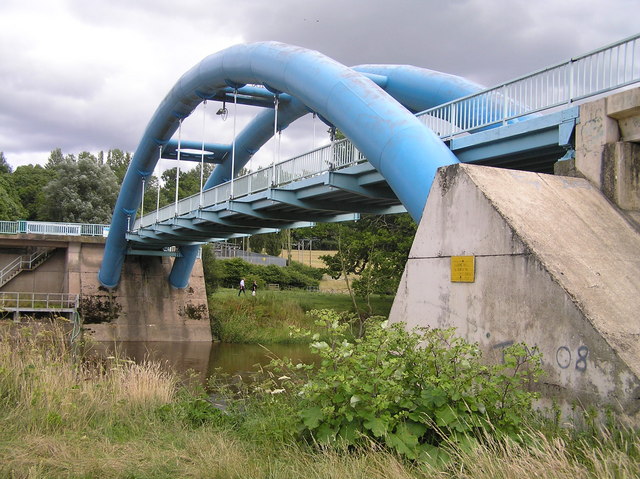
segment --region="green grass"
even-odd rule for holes
[[[237,290],[227,289],[219,289],[216,293],[209,295],[209,309],[214,337],[224,342],[241,343],[288,343],[306,341],[290,334],[291,328],[303,329],[315,331],[314,321],[305,314],[310,309],[333,309],[339,312],[353,312],[353,305],[349,296],[340,294],[329,294],[296,290],[276,291],[259,291],[255,298],[250,294],[238,296]],[[375,297],[372,303],[374,314],[387,316],[392,303],[392,297]]]
[[[298,303],[305,312],[314,309],[333,309],[339,312],[354,312],[353,302],[348,294],[335,294],[316,292],[309,292],[297,290],[279,292],[287,299]],[[384,296],[376,295],[371,297],[371,304],[373,315],[388,316],[393,302],[394,296]],[[366,302],[363,298],[357,298],[357,302],[360,312],[364,313],[368,313]]]
[[[640,441],[637,431],[621,429],[595,429],[585,434],[569,428],[542,432],[533,424],[518,442],[487,437],[478,447],[466,451],[451,444],[452,462],[437,465],[403,460],[377,444],[349,449],[331,446],[320,448],[300,441],[295,434],[287,433],[296,411],[286,403],[270,400],[271,394],[245,401],[242,406],[223,413],[213,408],[199,392],[182,389],[177,377],[152,363],[136,364],[121,358],[94,361],[78,360],[68,346],[68,339],[60,328],[37,332],[3,321],[0,325],[0,477],[40,479],[49,478],[214,478],[287,479],[291,478],[390,479],[452,478],[457,479],[532,477],[547,479],[640,477]]]

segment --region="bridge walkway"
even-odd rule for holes
[[[167,245],[185,245],[277,231],[281,229],[311,226],[316,223],[346,221],[358,219],[360,214],[395,214],[407,211],[384,178],[347,139],[318,149],[312,152],[234,179],[234,196],[230,194],[231,182],[225,183],[148,214],[137,220],[125,238],[146,248],[161,248]],[[462,162],[546,173],[552,173],[554,164],[571,150],[573,134],[579,112],[579,108],[574,106],[544,115],[450,139],[445,142]]]

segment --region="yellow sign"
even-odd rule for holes
[[[451,282],[462,282],[473,283],[475,280],[475,256],[451,256]]]

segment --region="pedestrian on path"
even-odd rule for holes
[[[256,281],[254,279],[252,286],[252,296],[256,296],[256,294],[258,286]]]
[[[246,292],[245,281],[243,277],[240,281],[239,288],[238,297],[242,292],[246,297]]]

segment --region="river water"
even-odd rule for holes
[[[310,353],[308,344],[273,344],[264,346],[252,344],[237,344],[214,342],[139,342],[110,342],[94,343],[91,347],[96,354],[103,355],[113,355],[116,350],[119,357],[127,358],[139,362],[148,360],[165,364],[186,378],[190,376],[199,381],[206,387],[208,381],[213,375],[222,373],[231,376],[247,377],[262,365],[266,365],[274,357],[282,358],[287,357],[296,362],[312,363],[318,357]]]

